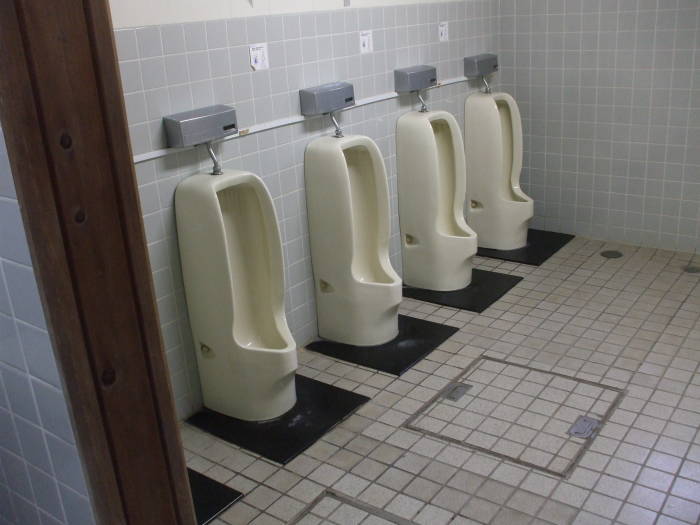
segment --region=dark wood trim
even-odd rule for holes
[[[195,520],[162,345],[133,166],[108,4],[106,0],[0,0],[0,116],[46,315],[86,470],[93,504],[99,523],[140,525],[169,524],[193,525]]]

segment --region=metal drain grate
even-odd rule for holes
[[[607,250],[600,253],[601,256],[608,259],[615,259],[622,258],[623,256],[622,252],[615,250]]]
[[[458,383],[446,392],[445,398],[451,401],[456,402],[460,400],[473,386],[473,385],[464,384]]]
[[[684,270],[687,273],[692,274],[696,274],[700,273],[700,267],[698,266],[688,265],[690,266],[685,267]]]
[[[567,432],[571,436],[576,438],[587,439],[591,438],[596,432],[601,425],[601,421],[587,416],[579,416],[579,417]]]

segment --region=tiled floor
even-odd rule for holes
[[[700,275],[681,271],[691,262],[691,255],[614,245],[577,238],[540,268],[479,258],[478,267],[522,276],[526,279],[482,315],[406,300],[401,313],[460,327],[460,331],[399,379],[301,350],[300,373],[370,396],[373,400],[284,468],[226,444],[185,425],[183,431],[189,466],[246,493],[245,498],[222,515],[216,524],[278,524],[290,522],[327,489],[415,523],[431,525],[481,523],[516,525],[533,523],[578,524],[620,523],[628,525],[697,523],[700,516],[700,380]],[[625,390],[622,402],[567,479],[405,428],[401,425],[482,355]],[[600,250],[619,248],[626,256],[615,261],[601,258]]]

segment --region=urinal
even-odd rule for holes
[[[382,345],[398,336],[398,310],[402,294],[401,280],[390,263],[388,250],[390,231],[390,220],[388,184],[382,157],[377,145],[368,137],[360,136],[322,137],[308,145],[305,156],[305,177],[312,259],[317,303],[319,334],[322,338],[356,346]]]
[[[477,233],[479,247],[501,250],[513,250],[522,248],[527,244],[528,224],[534,213],[534,202],[520,189],[520,177],[523,157],[522,126],[519,109],[514,99],[506,93],[475,93],[468,97],[465,104],[465,147],[467,167],[467,223]]]
[[[276,215],[269,193],[260,178],[249,172],[227,170],[217,176],[200,174],[185,179],[178,187],[176,193],[176,210],[178,234],[187,302],[199,367],[204,404],[208,409],[246,421],[264,421],[280,416],[296,405],[295,378],[297,364],[296,345],[288,327],[284,311],[284,281],[282,251]]]
[[[397,150],[399,213],[403,250],[403,279],[406,284],[418,288],[440,291],[451,291],[463,289],[470,284],[472,276],[472,257],[477,253],[477,234],[465,223],[464,214],[466,184],[465,161],[462,135],[457,122],[453,115],[444,111],[414,111],[403,115],[397,122]]]

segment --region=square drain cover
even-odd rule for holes
[[[471,389],[473,385],[459,384],[455,384],[445,393],[445,398],[451,401],[456,402],[458,401]]]
[[[415,525],[413,522],[395,515],[389,512],[337,493],[332,490],[326,490],[289,523],[289,525],[315,525],[322,524],[345,525],[351,524],[376,525]]]
[[[579,416],[568,432],[570,436],[578,438],[587,439],[593,436],[598,428],[602,425],[599,420],[585,416]]]
[[[562,477],[567,477],[606,421],[622,399],[623,390],[609,386],[488,357],[481,357],[473,362],[456,380],[448,385],[405,422],[404,427],[444,440],[478,450]]]

